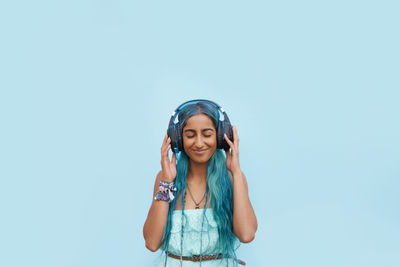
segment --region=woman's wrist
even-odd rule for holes
[[[165,175],[163,172],[161,177],[163,177],[163,179],[161,179],[161,180],[169,182],[174,182],[176,177],[171,178],[169,175]]]
[[[240,170],[236,171],[235,172],[234,170],[233,175],[241,175],[244,173]]]
[[[174,182],[164,181],[166,180],[161,180],[159,183],[159,187],[154,198],[156,200],[160,200],[165,201],[169,203],[173,201],[174,197],[175,199],[174,193],[177,189],[176,188]]]
[[[232,177],[233,180],[235,177],[242,177],[243,173],[240,169],[238,170],[234,170],[232,173],[231,171]]]

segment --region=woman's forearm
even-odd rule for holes
[[[156,251],[160,247],[168,215],[168,203],[163,201],[159,201],[153,200],[153,202],[150,209],[145,223],[143,229],[143,234],[147,248],[152,251]]]
[[[242,171],[238,171],[232,174],[233,194],[233,230],[235,234],[239,239],[242,243],[246,243],[250,242],[254,239],[257,228],[257,220],[252,206],[249,198],[248,191],[248,187],[247,182],[245,176]]]
[[[145,241],[146,248],[154,252],[160,247],[163,236],[164,230],[168,216],[169,204],[167,201],[154,200],[154,196],[158,189],[159,181],[162,179],[159,172],[155,183],[153,195],[153,199],[147,218],[143,227],[143,234]]]

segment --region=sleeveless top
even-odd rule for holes
[[[202,228],[203,213],[205,209],[194,209],[184,210],[185,215],[183,221],[184,225],[183,246],[183,256],[200,255],[200,247],[201,249],[202,255],[213,255],[221,253],[222,250],[217,243],[219,236],[216,222],[214,217],[212,208],[207,208],[205,214]],[[172,216],[171,234],[168,251],[179,256],[181,255],[181,222],[182,210],[174,210]],[[218,266],[223,267],[227,266],[231,267],[236,266],[241,266],[243,265],[236,264],[232,258],[223,258],[225,259],[207,260],[201,262],[201,267],[213,267]],[[180,260],[171,257],[167,257],[167,267],[180,267]],[[182,266],[187,267],[196,267],[200,266],[200,262],[195,262],[184,260],[182,262]],[[165,251],[162,251],[161,259],[157,267],[163,267],[165,262]],[[234,246],[235,250],[239,247],[240,242],[236,236],[236,238]],[[200,237],[202,236],[202,243],[200,243]],[[202,235],[201,234],[201,229],[203,229]]]

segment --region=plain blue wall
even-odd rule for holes
[[[0,267],[67,267],[154,266],[160,254],[145,250],[142,229],[151,202],[155,176],[160,168],[160,147],[172,111],[184,101],[195,98],[209,98],[224,107],[239,132],[241,166],[248,179],[250,197],[257,215],[259,227],[254,242],[240,246],[238,256],[250,266],[291,267],[400,267],[400,185],[399,68],[398,4],[393,1],[49,1],[11,2],[0,3],[1,42],[0,47],[0,110],[2,119],[0,206]]]

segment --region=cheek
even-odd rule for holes
[[[183,137],[183,144],[188,144],[192,143],[191,139]]]
[[[215,135],[214,139],[213,137],[211,141],[213,147],[214,145],[216,148],[217,144],[217,139]]]
[[[183,138],[183,146],[185,150],[189,147],[192,146],[193,142],[192,140],[187,138]]]
[[[209,140],[207,141],[207,145],[211,148],[211,152],[214,153],[214,150],[215,152],[217,146],[217,142],[216,137],[215,139]]]

